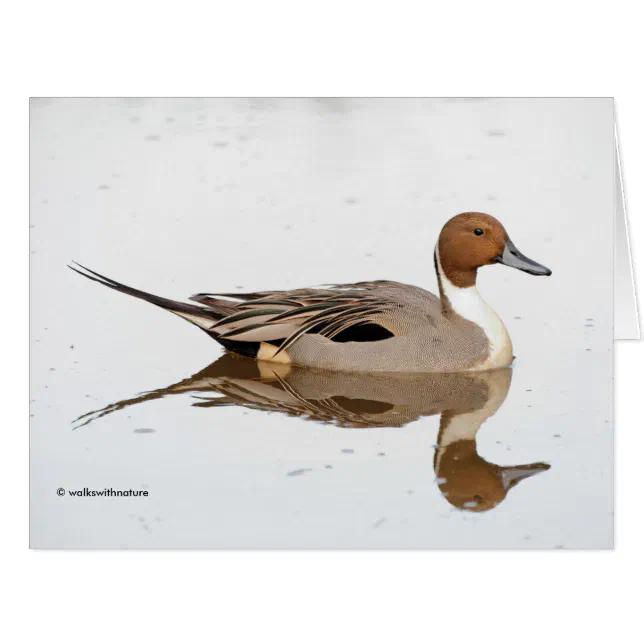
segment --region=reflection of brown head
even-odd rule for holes
[[[461,509],[476,512],[486,511],[496,506],[504,500],[509,490],[521,481],[546,470],[551,467],[544,463],[536,463],[518,466],[504,467],[496,465],[485,460],[477,453],[475,440],[460,440],[438,450],[442,452],[439,460],[440,466],[436,472],[439,487],[443,495],[451,505]]]

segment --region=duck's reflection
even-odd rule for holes
[[[332,372],[295,368],[285,365],[258,362],[225,354],[208,367],[191,377],[172,385],[115,403],[79,417],[77,428],[126,407],[176,394],[192,394],[198,407],[238,406],[281,413],[349,428],[400,427],[425,416],[441,414],[440,428],[434,462],[437,483],[444,497],[455,507],[476,512],[491,509],[504,500],[509,490],[524,479],[549,469],[550,465],[539,463],[511,466],[501,466],[485,461],[476,451],[476,435],[481,425],[501,407],[510,387],[512,371],[508,369],[472,374],[367,374]]]

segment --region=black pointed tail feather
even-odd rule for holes
[[[206,331],[213,324],[220,320],[223,316],[213,311],[201,306],[193,305],[180,302],[158,296],[127,286],[89,269],[73,261],[81,270],[69,264],[70,268],[79,274],[91,280],[115,290],[143,300],[176,314]],[[197,317],[201,322],[193,320],[186,316]]]

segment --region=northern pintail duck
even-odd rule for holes
[[[476,285],[477,269],[490,264],[503,264],[534,275],[550,275],[551,271],[520,253],[499,221],[487,214],[471,212],[455,216],[445,223],[433,254],[441,297],[415,286],[383,280],[316,288],[248,293],[197,294],[189,298],[199,304],[188,304],[160,297],[126,286],[79,265],[73,269],[88,278],[171,311],[199,327],[231,352],[268,361],[332,370],[367,372],[448,372],[483,371],[508,366],[513,360],[512,343],[503,322],[479,294]]]

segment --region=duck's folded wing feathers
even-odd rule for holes
[[[376,283],[362,283],[354,285],[340,285],[329,288],[235,294],[199,294],[190,298],[204,305],[220,308],[224,301],[217,298],[224,297],[237,298],[240,302],[225,301],[226,305],[234,307],[232,313],[213,324],[209,331],[222,340],[232,340],[246,342],[280,341],[278,353],[291,346],[307,333],[314,333],[332,339],[342,332],[368,324],[378,324],[387,327],[385,314],[399,308],[401,304],[390,297],[384,297]]]

